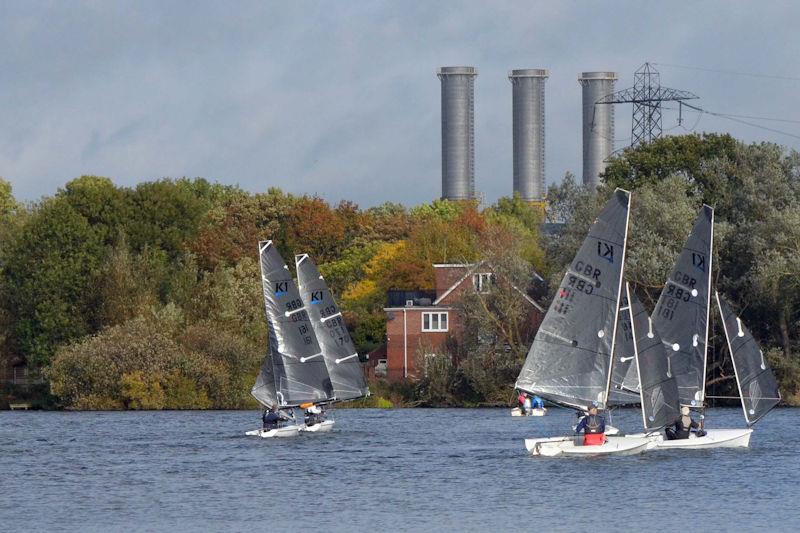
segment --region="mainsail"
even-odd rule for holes
[[[678,418],[680,406],[677,381],[670,371],[665,353],[665,348],[659,335],[644,307],[626,282],[626,292],[630,307],[629,311],[631,318],[633,341],[638,372],[644,428],[649,431],[656,430],[673,422]]]
[[[621,299],[617,324],[617,330],[612,363],[611,377],[610,400],[610,405],[630,405],[639,403],[640,399],[638,392],[638,379],[626,382],[626,378],[631,374],[631,369],[635,364],[635,355],[633,343],[633,335],[628,300],[624,292]]]
[[[602,407],[606,407],[610,381],[611,359],[613,355],[628,227],[630,192],[617,189],[600,214],[567,271],[538,331],[516,383],[516,388],[544,397],[553,402],[582,409],[596,401]]]
[[[710,299],[713,235],[713,210],[710,206],[704,205],[695,222],[688,239],[669,277],[656,305],[653,317],[655,328],[659,331],[666,346],[672,374],[677,378],[681,404],[702,407],[705,395],[706,353]]]
[[[332,382],[334,399],[338,401],[355,399],[367,396],[369,392],[359,358],[340,311],[323,277],[319,272],[313,260],[306,254],[295,256],[299,290],[321,349]]]
[[[734,369],[743,407],[744,415],[748,425],[752,425],[779,403],[781,399],[776,380],[759,345],[725,299],[715,292],[716,297],[733,363]]]
[[[259,246],[263,290],[269,333],[269,351],[252,391],[253,396],[267,406],[271,406],[272,402],[264,402],[261,398],[268,398],[271,392],[268,385],[270,371],[272,372],[275,400],[279,406],[295,407],[306,402],[321,402],[331,400],[333,393],[331,382],[321,351],[308,315],[288,268],[271,241],[260,241]]]

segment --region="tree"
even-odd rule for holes
[[[27,356],[34,369],[45,366],[58,345],[77,339],[91,332],[96,310],[92,305],[96,300],[97,277],[103,256],[102,243],[86,219],[61,197],[44,201],[8,245],[3,271],[4,285],[3,291],[4,307],[13,319],[15,343],[19,353]]]

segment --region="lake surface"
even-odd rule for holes
[[[0,465],[3,493],[0,503],[0,528],[4,531],[307,531],[312,529],[346,531],[446,530],[469,531],[509,531],[682,529],[727,531],[799,529],[800,410],[776,409],[757,425],[749,449],[650,452],[639,456],[604,458],[535,458],[524,453],[524,437],[564,434],[574,420],[572,412],[553,408],[544,418],[512,418],[506,409],[337,410],[335,432],[278,440],[243,436],[244,431],[259,426],[259,413],[238,411],[69,413],[65,412],[0,412]],[[713,409],[707,415],[707,427],[743,427],[741,409]],[[638,410],[615,413],[614,424],[634,432],[642,421]]]

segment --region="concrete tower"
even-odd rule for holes
[[[442,198],[452,200],[471,199],[475,197],[474,176],[474,80],[478,73],[475,67],[462,66],[460,67],[442,67],[437,70],[437,75],[441,82],[441,119],[442,141]]]
[[[549,74],[545,69],[522,69],[510,71],[509,78],[512,84],[513,162],[513,191],[527,201],[542,201],[546,195],[545,176],[545,82]]]
[[[599,175],[606,167],[606,161],[614,149],[614,109],[612,105],[594,105],[601,98],[614,92],[614,85],[617,77],[615,72],[584,72],[578,80],[582,87],[583,129],[583,184],[594,189],[599,183]]]

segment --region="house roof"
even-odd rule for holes
[[[475,273],[478,268],[486,264],[486,261],[481,261],[477,263],[463,264],[434,265],[434,267],[467,267],[467,272],[451,286],[438,298],[433,303],[433,305],[437,305],[460,285],[470,276]],[[511,287],[524,297],[531,305],[541,312],[545,312],[545,310],[534,300],[523,291],[511,283]],[[544,279],[534,270],[534,275],[540,280]]]

